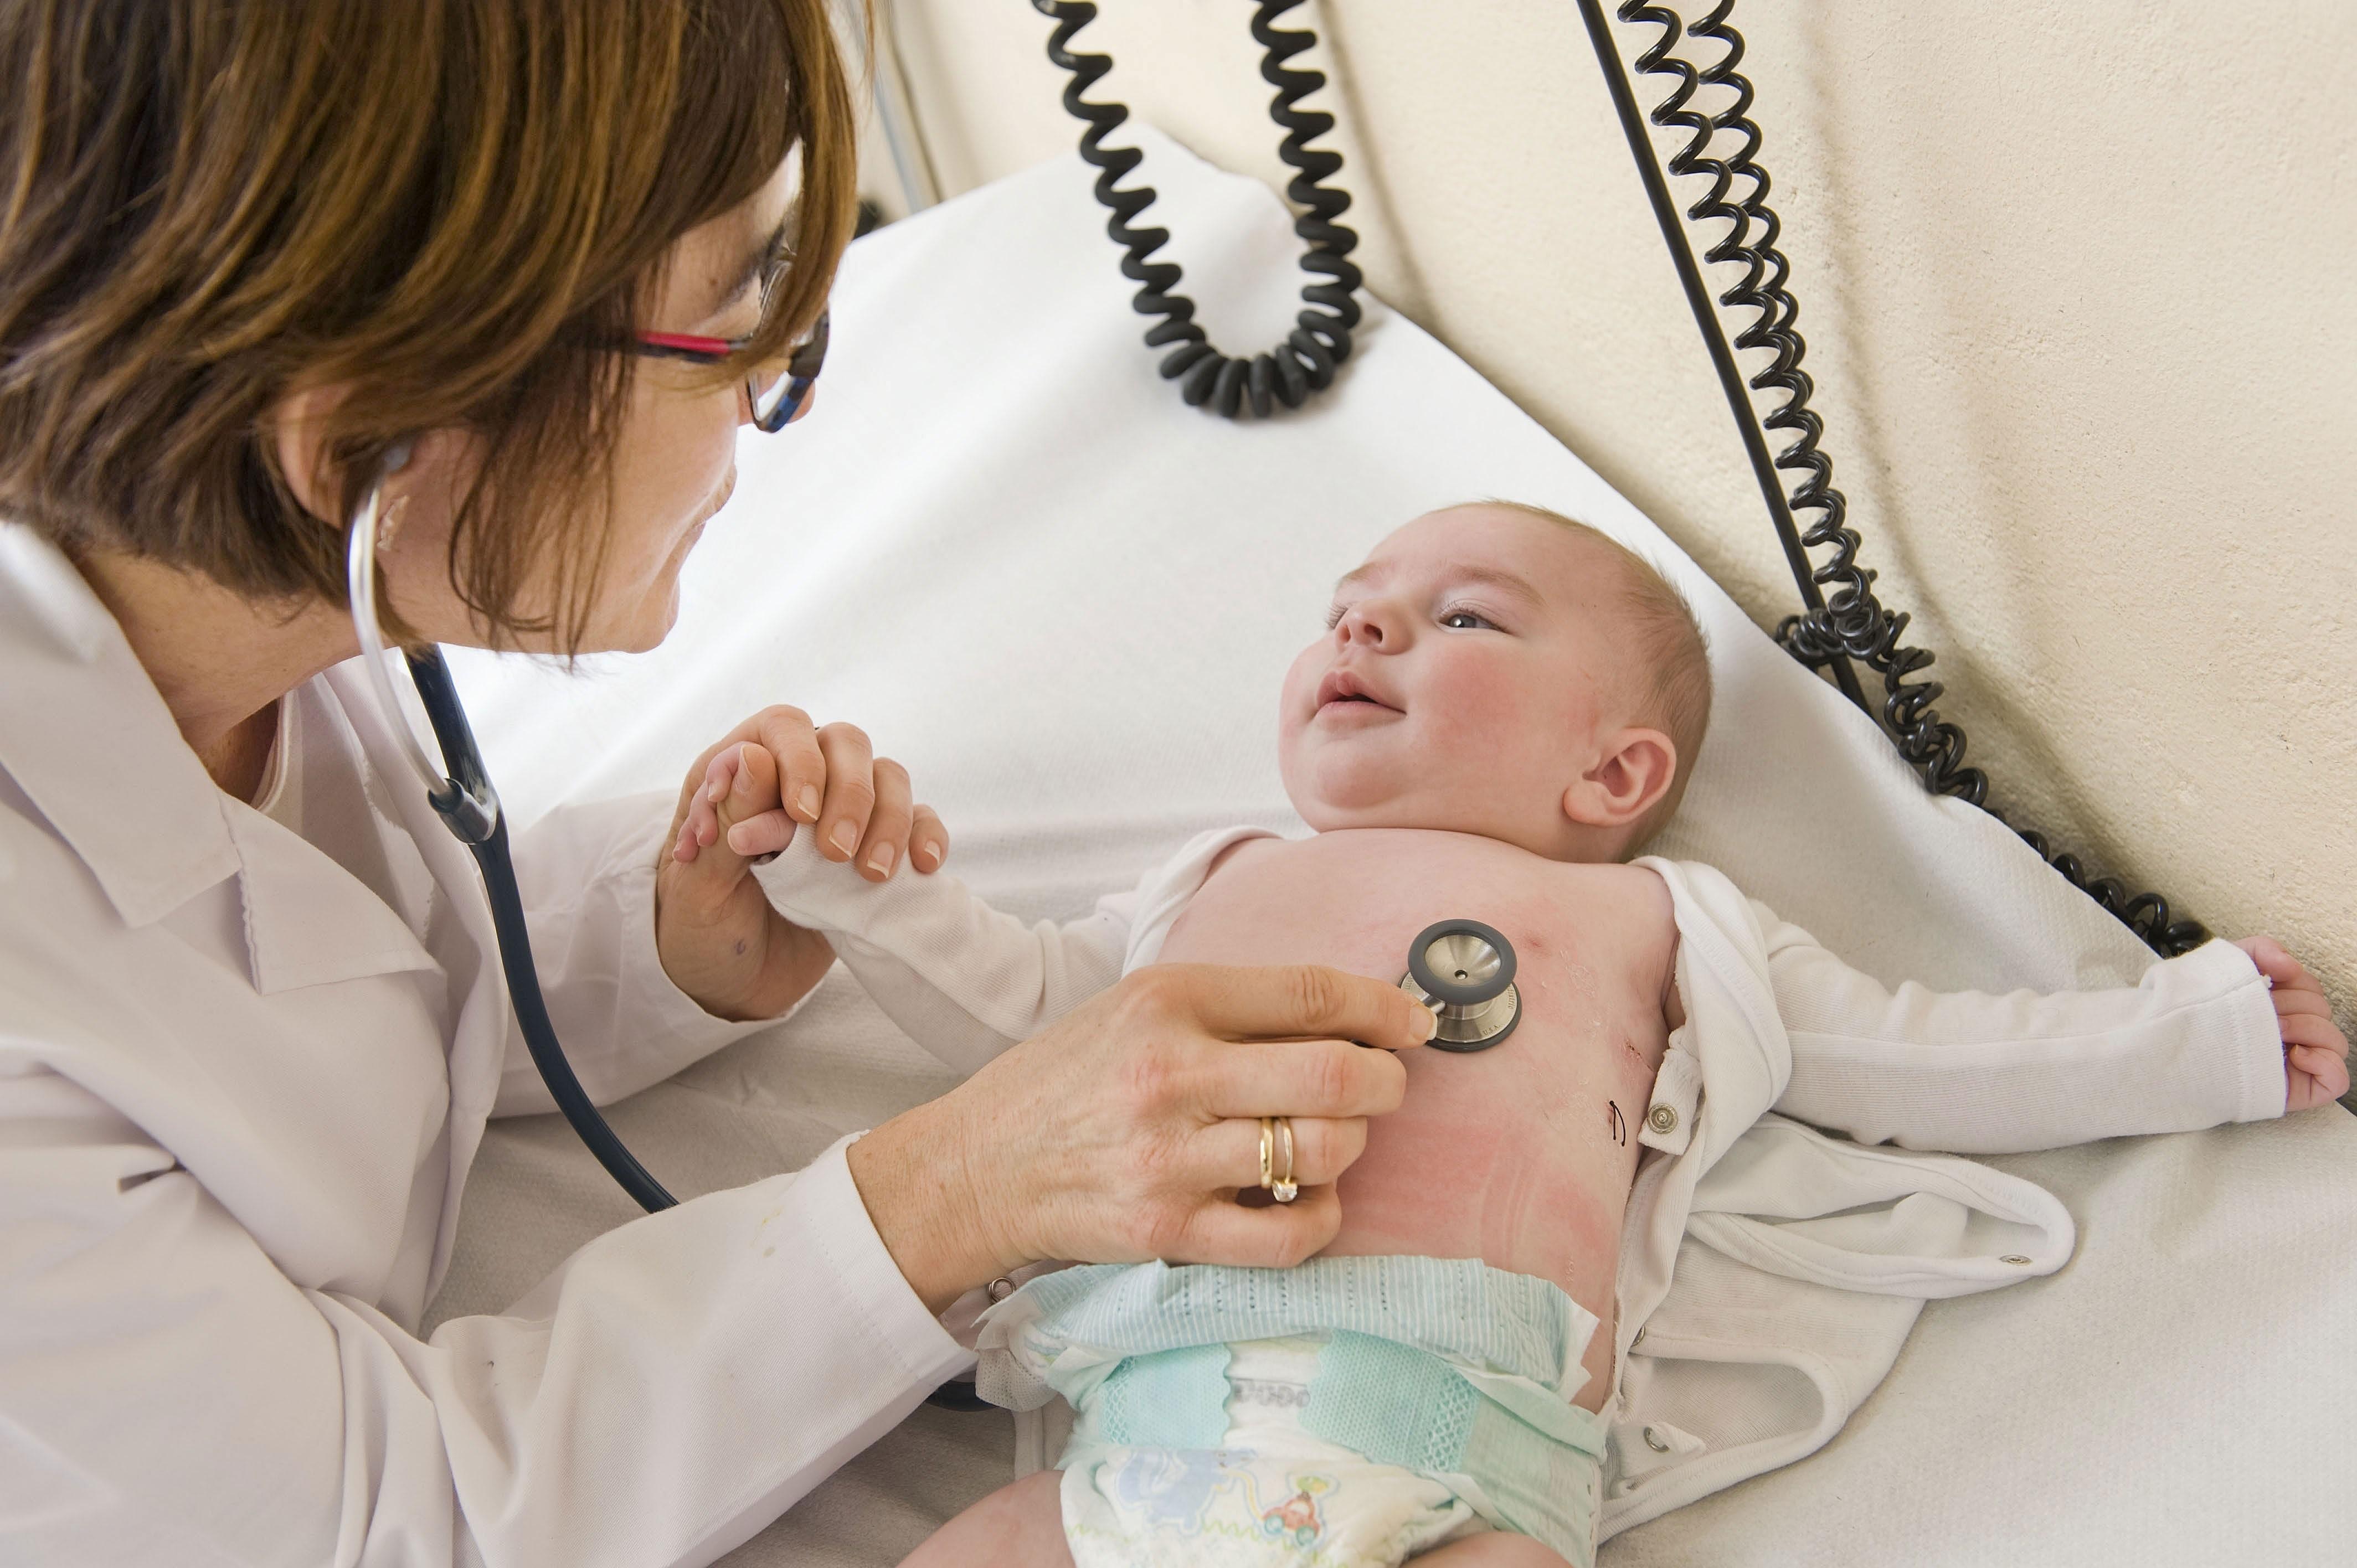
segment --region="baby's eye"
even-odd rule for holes
[[[1479,628],[1501,629],[1493,623],[1471,609],[1456,608],[1442,613],[1439,623],[1444,627],[1455,629],[1473,629]]]
[[[1325,617],[1324,625],[1327,630],[1331,631],[1338,624],[1343,613],[1343,607],[1339,603],[1330,607]]]

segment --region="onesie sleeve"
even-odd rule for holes
[[[2286,1099],[2280,1038],[2266,983],[2243,951],[2221,940],[2151,966],[2135,986],[2072,993],[1937,993],[1910,982],[1893,991],[1845,964],[1803,930],[1754,904],[1767,943],[1771,985],[1792,1048],[1792,1076],[1774,1109],[1796,1119],[1867,1142],[1968,1154],[2039,1150],[2126,1134],[2184,1131],[2282,1115]]]
[[[921,1047],[950,1067],[968,1074],[1119,980],[1134,898],[1128,892],[1106,896],[1083,919],[1028,924],[990,906],[952,875],[903,875],[879,885],[865,881],[850,865],[829,862],[817,853],[813,834],[802,831],[776,859],[755,872],[771,903],[787,919],[824,934],[834,951],[884,1012]]]

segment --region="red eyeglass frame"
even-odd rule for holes
[[[764,413],[760,390],[754,377],[748,377],[746,391],[755,426],[769,434],[781,430],[799,413],[822,370],[828,345],[831,312],[823,311],[808,338],[788,356],[783,371],[784,390],[772,407]],[[640,331],[625,349],[640,357],[670,359],[702,364],[716,364],[743,351],[751,339]]]

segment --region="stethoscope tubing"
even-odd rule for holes
[[[648,1213],[673,1207],[677,1201],[628,1149],[591,1101],[568,1061],[547,1014],[509,845],[506,822],[441,650],[432,643],[405,653],[405,662],[449,771],[447,777],[433,767],[397,699],[376,610],[375,550],[378,542],[382,480],[379,479],[352,526],[348,545],[348,588],[351,613],[370,684],[400,748],[417,775],[435,811],[472,855],[482,876],[511,1007],[532,1058],[559,1111],[608,1173]],[[384,470],[397,471],[404,452]]]

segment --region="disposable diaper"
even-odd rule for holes
[[[1473,1260],[1320,1258],[1290,1271],[1149,1265],[1076,1268],[1034,1280],[984,1320],[980,1382],[985,1395],[1022,1409],[1063,1393],[1077,1417],[1062,1459],[1065,1530],[1077,1563],[1390,1564],[1456,1536],[1494,1527],[1531,1535],[1577,1564],[1591,1561],[1605,1432],[1598,1418],[1569,1403],[1585,1379],[1578,1365],[1598,1322],[1550,1282],[1491,1270]]]

